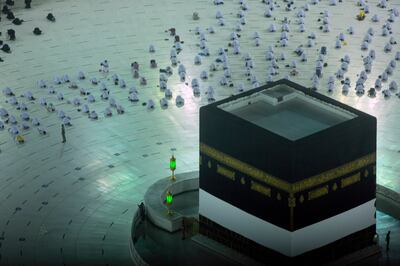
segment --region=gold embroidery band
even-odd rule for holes
[[[310,177],[301,181],[297,182],[292,185],[292,189],[294,193],[305,190],[305,189],[325,183],[339,177],[347,174],[371,164],[376,162],[376,153],[372,153],[356,160],[345,164],[336,168],[329,170],[315,176]]]
[[[231,156],[217,150],[203,143],[200,143],[200,152],[224,164],[253,178],[289,193],[296,193],[319,185],[330,181],[334,179],[350,173],[376,162],[376,153],[369,154],[356,160],[335,168],[292,184],[278,178],[258,169]]]
[[[218,164],[217,165],[217,173],[218,173],[232,180],[235,180],[235,172],[232,171]]]
[[[271,189],[260,184],[256,182],[252,181],[251,182],[251,189],[260,193],[269,197],[271,197]]]
[[[308,192],[308,200],[312,200],[318,198],[327,194],[328,194],[328,185],[326,185],[324,186],[319,188]]]
[[[235,158],[217,150],[205,144],[201,143],[200,146],[200,151],[206,155],[228,166],[256,179],[265,183],[273,186],[285,191],[289,191],[290,185],[288,182],[281,180],[262,171],[248,164],[236,159]]]
[[[355,174],[349,177],[343,178],[341,181],[341,188],[343,188],[353,184],[360,181],[361,177],[360,178],[360,173],[356,173],[358,174]]]

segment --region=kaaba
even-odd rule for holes
[[[265,263],[319,264],[334,260],[373,244],[376,231],[375,195],[376,185],[376,118],[288,80],[283,79],[202,107],[200,111],[200,180],[199,205],[200,233],[229,247]]]

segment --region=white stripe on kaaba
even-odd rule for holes
[[[346,236],[364,229],[376,223],[374,216],[375,210],[374,204],[375,198],[369,201],[352,209],[324,220],[292,232],[267,222],[240,209],[200,189],[199,198],[199,214],[213,221],[230,230],[235,232],[264,246],[288,256],[293,257],[312,250],[326,245],[342,238]]]

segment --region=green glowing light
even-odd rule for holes
[[[171,158],[170,161],[170,168],[171,170],[175,170],[176,168],[176,159],[175,158]]]
[[[171,193],[168,193],[166,196],[166,201],[168,205],[171,205],[172,203],[173,197]]]

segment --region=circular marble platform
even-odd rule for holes
[[[170,190],[174,195],[198,189],[198,171],[178,174],[176,181],[172,181],[167,177],[162,178],[149,187],[145,194],[146,219],[142,221],[137,210],[133,218],[130,246],[133,262],[137,265],[170,265],[174,264],[187,265],[201,265],[210,260],[217,261],[222,265],[260,265],[259,263],[237,252],[195,232],[189,233],[186,240],[181,240],[181,220],[184,215],[180,214],[178,209],[172,207],[175,213],[171,216],[167,214],[167,208],[164,202],[165,192]],[[400,250],[397,233],[400,227],[398,220],[382,213],[382,207],[389,212],[398,210],[400,206],[397,202],[389,198],[391,194],[386,192],[386,198],[382,198],[379,194],[385,193],[378,185],[377,208],[377,232],[380,236],[379,240],[380,246],[384,246],[384,235],[388,230],[392,230],[395,239],[393,243],[394,247],[390,254],[386,251],[386,258],[382,258],[381,253],[383,252],[379,246],[372,246],[339,259],[328,265],[342,265],[353,264],[380,265],[387,262],[394,263],[400,260],[396,250]],[[192,218],[197,214],[191,213]],[[190,209],[196,209],[195,205]],[[392,194],[391,196],[398,197]]]
[[[184,210],[179,208],[180,204],[179,201],[183,199],[178,198],[179,194],[194,191],[199,189],[199,184],[198,171],[193,171],[195,172],[183,173],[176,175],[176,181],[171,181],[169,177],[161,179],[150,186],[145,194],[144,201],[147,217],[155,225],[169,232],[174,232],[180,230],[182,226],[182,221],[183,217],[198,217],[197,213],[189,214],[185,213]],[[170,209],[172,214],[167,214],[167,207],[165,201],[167,191],[171,192],[173,196],[173,201]]]

